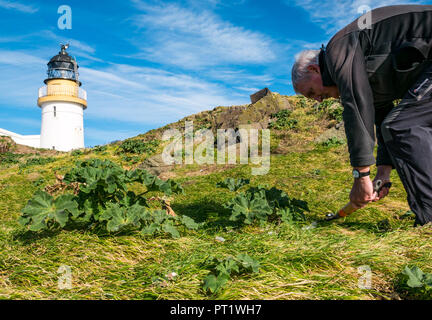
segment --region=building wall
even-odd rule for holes
[[[40,140],[40,135],[22,135],[3,129],[0,128],[0,136],[8,136],[12,138],[15,142],[15,143],[32,147],[36,148],[40,148],[41,147]]]
[[[50,102],[44,102],[41,107],[42,111],[42,120],[40,144],[42,148],[53,149],[61,151],[69,151],[75,149],[84,148],[83,108],[79,103],[68,102],[48,101]]]

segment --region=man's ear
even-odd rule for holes
[[[312,64],[308,66],[307,69],[309,72],[316,73],[320,74],[320,68],[318,64]]]

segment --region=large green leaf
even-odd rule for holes
[[[250,180],[248,179],[242,179],[226,178],[225,180],[216,184],[217,187],[226,188],[227,188],[231,191],[236,191],[241,188],[241,187],[250,183]]]
[[[259,272],[260,264],[259,262],[248,255],[246,254],[240,254],[236,257],[245,269],[250,270],[255,273]]]
[[[76,202],[76,198],[75,196],[70,194],[65,194],[67,195],[62,195],[57,198],[54,202],[57,211],[69,212],[75,218],[79,216],[81,212],[78,209],[78,203]]]
[[[219,273],[219,275],[223,274],[224,275],[228,277],[229,277],[232,272],[239,273],[239,266],[235,260],[233,258],[229,257],[216,266],[215,271],[216,269]]]
[[[143,227],[143,229],[141,231],[142,234],[147,235],[152,235],[154,234],[161,229],[161,225],[156,223],[151,223],[150,225]]]
[[[170,218],[170,216],[165,212],[167,211],[161,210],[153,210],[151,213],[151,217],[152,217],[154,222],[158,224],[164,224],[162,223]]]
[[[223,260],[215,257],[210,257],[206,259],[206,263],[209,263],[211,268],[212,272],[205,277],[204,280],[203,287],[204,291],[210,291],[211,293],[215,293],[227,283],[233,273],[239,275],[245,273],[253,272],[255,273],[259,272],[260,265],[258,261],[252,258],[246,254],[239,254],[236,258],[228,257]]]
[[[146,210],[138,205],[130,208],[122,207],[118,204],[110,204],[101,216],[99,220],[107,221],[107,230],[110,232],[116,232],[123,229],[130,227],[140,227],[140,215],[142,210]]]
[[[432,289],[432,274],[428,273],[426,274],[425,275],[423,281],[425,285],[431,289]]]
[[[70,214],[76,217],[81,213],[78,210],[78,205],[73,195],[61,195],[56,200],[46,192],[39,190],[34,194],[33,198],[29,200],[27,204],[22,211],[23,215],[19,222],[24,225],[28,225],[31,231],[38,231],[47,227],[49,223],[57,222],[61,227],[65,226],[69,219],[69,214]]]
[[[163,192],[165,195],[170,196],[174,193],[175,194],[184,194],[184,190],[181,185],[174,181],[169,179],[170,180],[165,181],[160,179],[156,177],[155,176],[154,179],[148,179],[152,182],[148,184],[144,183],[146,186],[148,191],[156,191]]]
[[[216,276],[212,274],[208,274],[204,279],[203,290],[206,291],[210,291],[211,293],[215,293],[221,289],[228,281],[230,277],[224,274],[223,274]]]
[[[402,273],[408,276],[408,278],[407,285],[412,288],[416,288],[424,286],[423,279],[425,275],[423,271],[419,268],[416,266],[411,267],[413,268],[409,268],[407,265]]]
[[[196,230],[202,225],[198,223],[197,223],[191,218],[185,215],[181,217],[181,222],[189,229]]]
[[[145,170],[141,170],[141,175],[140,173],[141,178],[141,182],[147,187],[153,185],[154,181],[158,178],[156,176],[152,175],[148,172]]]
[[[162,226],[164,231],[170,234],[174,238],[179,238],[180,236],[180,235],[177,229],[173,224],[172,221],[166,221]]]
[[[279,210],[277,210],[277,214],[281,217],[281,221],[288,223],[299,221],[305,221],[306,219],[305,214],[304,216],[303,212],[299,212],[294,210],[289,207],[284,208]]]
[[[216,292],[216,291],[218,287],[218,282],[216,276],[212,274],[208,274],[204,279],[203,290],[205,291],[209,291],[213,293]]]
[[[232,221],[238,221],[243,215],[245,224],[251,224],[255,219],[262,220],[266,220],[268,215],[272,215],[273,211],[265,198],[251,194],[243,193],[238,195],[228,204],[231,208],[232,212],[230,219]]]

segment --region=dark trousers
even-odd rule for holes
[[[407,199],[410,207],[416,216],[416,220],[415,225],[422,225],[432,221],[432,66],[426,69],[412,87],[405,95],[399,105],[394,108],[386,117],[381,126],[381,129],[386,147],[392,158],[395,167],[407,193]]]

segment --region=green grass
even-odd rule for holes
[[[290,137],[305,137],[302,147],[283,155],[272,155],[270,172],[263,176],[252,176],[250,165],[239,165],[221,169],[205,175],[187,175],[202,168],[196,164],[175,168],[176,180],[184,186],[186,194],[174,197],[171,206],[177,214],[185,214],[200,222],[207,221],[207,225],[199,231],[184,230],[180,239],[165,237],[147,238],[135,232],[116,236],[99,236],[86,229],[72,229],[31,233],[17,223],[20,211],[38,188],[36,181],[44,181],[40,187],[55,183],[54,170],[63,173],[77,160],[92,157],[107,158],[122,164],[121,156],[115,156],[115,146],[108,146],[105,157],[95,153],[72,156],[68,154],[56,156],[55,162],[19,169],[19,164],[0,165],[0,298],[5,299],[391,299],[395,297],[410,298],[401,275],[405,265],[416,265],[426,272],[432,272],[431,226],[413,228],[413,218],[400,218],[408,209],[405,192],[397,175],[393,172],[393,186],[390,196],[342,220],[331,222],[322,221],[325,213],[336,210],[347,202],[352,182],[346,144],[327,147],[312,144],[310,135],[316,135],[320,119],[310,125],[314,130],[307,131],[304,119],[311,119],[310,110],[304,106],[293,112],[299,120],[299,128]],[[216,187],[216,183],[228,177],[251,179],[251,185],[266,184],[284,190],[289,196],[307,201],[309,208],[306,226],[316,221],[316,228],[304,229],[305,225],[271,224],[246,226],[238,228],[228,220],[230,213],[222,206],[234,195],[227,190]],[[227,286],[215,295],[204,294],[201,283],[209,271],[203,263],[209,255],[223,257],[234,256],[244,252],[261,262],[260,273],[234,277]],[[72,289],[59,289],[57,270],[62,264],[72,267]],[[372,269],[372,289],[359,289],[358,266],[367,265]],[[179,275],[171,281],[165,277],[171,271]],[[225,242],[214,241],[216,236],[226,238]],[[384,219],[388,220],[388,228],[382,228]]]

